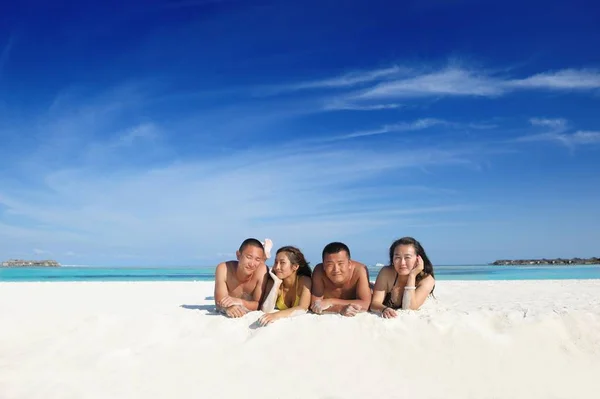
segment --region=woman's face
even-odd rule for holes
[[[395,269],[399,275],[408,275],[415,267],[417,263],[417,255],[415,247],[412,245],[399,245],[394,249],[393,261],[393,265]]]
[[[292,265],[286,253],[285,252],[281,252],[276,255],[275,261],[273,267],[273,271],[278,278],[284,279],[295,273],[298,268],[298,265]]]

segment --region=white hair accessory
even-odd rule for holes
[[[265,242],[261,242],[264,248],[265,254],[267,259],[269,259],[271,256],[271,252],[270,252],[273,246],[273,243],[271,239],[267,238],[263,241]]]

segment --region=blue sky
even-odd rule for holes
[[[448,0],[390,1],[191,1],[77,2],[68,6],[31,1],[0,5],[0,258],[54,258],[65,264],[108,265],[209,265],[230,258],[244,237],[272,238],[276,245],[298,245],[315,264],[325,243],[339,239],[349,244],[355,259],[368,263],[384,262],[391,241],[408,234],[420,240],[435,264],[485,263],[501,258],[599,256],[600,233],[600,52],[600,7],[594,3]]]

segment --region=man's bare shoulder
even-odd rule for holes
[[[355,272],[360,273],[366,272],[368,269],[366,265],[360,262],[356,261],[351,261],[353,262],[355,266],[354,268]]]
[[[322,274],[323,272],[323,265],[322,263],[318,263],[313,270],[313,277],[314,275],[315,274]]]
[[[225,272],[227,269],[227,262],[221,262],[216,266],[215,273],[217,274]]]
[[[263,265],[258,266],[256,270],[254,271],[253,278],[255,280],[259,280],[263,278],[268,274],[268,270],[266,265],[265,264],[261,264]]]
[[[362,277],[367,277],[368,275],[368,270],[366,265],[360,262],[354,261],[352,261],[354,264],[353,278],[352,280],[356,282]]]
[[[227,262],[222,262],[217,265],[216,270],[216,274],[223,273],[227,273],[228,270],[232,270],[233,269],[237,266],[238,262],[236,261],[225,261]]]
[[[312,280],[311,277],[306,276],[302,275],[304,276],[300,276],[300,280],[301,284],[302,284],[310,288],[312,284]]]

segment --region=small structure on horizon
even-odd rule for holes
[[[562,258],[552,259],[537,259],[515,260],[497,260],[491,263],[491,265],[557,265],[589,265],[600,264],[600,258],[596,257],[590,258],[576,258],[566,259]]]
[[[54,260],[29,260],[15,259],[11,259],[3,262],[1,264],[2,267],[61,267],[60,263]]]

